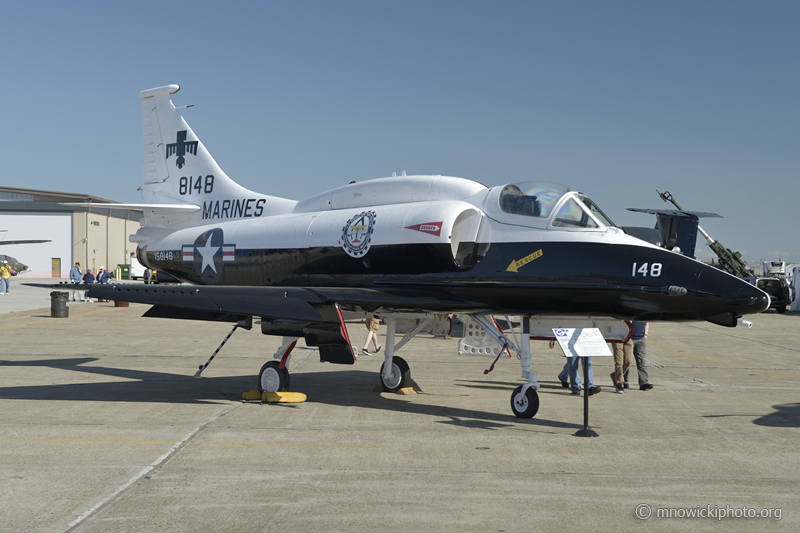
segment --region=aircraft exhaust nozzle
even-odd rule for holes
[[[737,325],[740,326],[746,326],[744,327],[750,328],[752,327],[752,323],[743,319],[742,317],[739,317],[737,321]]]

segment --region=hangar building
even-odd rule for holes
[[[142,213],[105,207],[69,206],[62,203],[88,202],[107,203],[111,201],[89,195],[5,187],[0,187],[0,230],[5,230],[0,233],[0,254],[11,256],[28,266],[28,270],[17,276],[27,278],[68,278],[70,269],[75,262],[80,262],[83,269],[90,268],[94,270],[103,266],[112,271],[119,264],[129,264],[137,246],[129,241],[128,237],[139,229]],[[51,240],[47,243],[3,245],[3,241],[16,240]]]

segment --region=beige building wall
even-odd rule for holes
[[[86,269],[88,264],[87,260],[88,256],[87,251],[88,247],[87,232],[87,225],[86,214],[81,212],[74,212],[72,216],[73,230],[73,257],[71,263],[80,262],[82,268]]]
[[[102,265],[104,265],[107,258],[107,239],[108,223],[106,216],[93,213],[87,213],[88,229],[87,233],[88,243],[86,268],[90,268],[94,273]]]
[[[107,218],[107,225],[108,229],[107,236],[107,257],[106,262],[102,264],[108,269],[112,271],[116,268],[117,264],[126,263],[126,251],[128,246],[125,220],[114,218]]]
[[[80,262],[83,269],[92,269],[94,274],[102,265],[112,272],[118,264],[130,264],[131,254],[135,253],[136,245],[129,241],[129,236],[135,233],[140,227],[139,221],[127,220],[110,216],[100,213],[74,212],[73,217],[73,240],[74,257],[73,262]]]

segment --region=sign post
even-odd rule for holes
[[[598,328],[552,328],[565,357],[588,357],[611,356],[612,354],[603,336]],[[584,428],[576,432],[575,436],[588,437],[595,437],[599,436],[596,432],[590,429],[588,420],[589,412],[589,391],[588,364],[584,364]]]

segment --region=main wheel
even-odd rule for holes
[[[777,312],[781,314],[782,314],[786,313],[787,307],[784,305],[776,308]]]
[[[288,392],[290,383],[289,374],[285,368],[280,368],[278,361],[269,361],[263,365],[259,373],[259,390],[262,392]]]
[[[392,370],[391,374],[388,378],[384,378],[383,373],[385,362],[381,365],[380,376],[381,383],[386,392],[395,392],[402,388],[406,387],[410,381],[410,371],[409,366],[404,359],[395,356],[392,360]]]
[[[539,404],[539,399],[538,394],[534,387],[528,388],[524,395],[522,393],[522,386],[518,386],[513,392],[511,398],[511,407],[514,414],[520,418],[531,418],[538,412]]]

